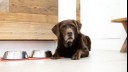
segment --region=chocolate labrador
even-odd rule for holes
[[[53,27],[52,29],[53,33],[57,36],[58,40],[58,45],[56,50],[55,53],[52,58],[55,59],[60,59],[58,58],[63,57],[72,58],[72,60],[78,60],[83,57],[87,57],[89,56],[89,52],[91,49],[91,41],[89,37],[85,35],[83,35],[80,31],[81,27],[81,23],[75,20],[65,20],[61,22],[60,22]]]

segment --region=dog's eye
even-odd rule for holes
[[[76,28],[72,25],[70,25],[71,28]]]
[[[64,28],[66,28],[66,26],[61,27]]]

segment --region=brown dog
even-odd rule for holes
[[[89,56],[89,52],[91,49],[91,41],[89,37],[84,35],[80,32],[81,27],[81,23],[77,21],[73,20],[65,20],[61,22],[56,25],[52,28],[53,33],[58,37],[58,45],[54,55],[53,54],[53,59],[59,59],[61,57],[65,57],[72,58],[74,60],[78,60],[82,57],[87,57]]]

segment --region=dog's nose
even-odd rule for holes
[[[73,33],[72,32],[68,32],[68,36],[72,36]]]

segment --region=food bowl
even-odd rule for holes
[[[18,60],[16,59],[20,60],[18,59],[24,59],[28,58],[27,52],[25,51],[6,51],[4,54],[3,59],[8,60]]]
[[[51,51],[39,50],[33,50],[32,55],[31,57],[34,58],[47,58],[52,56],[52,55]]]
[[[45,51],[46,50],[33,50],[32,55],[31,57],[34,58],[46,58]]]

